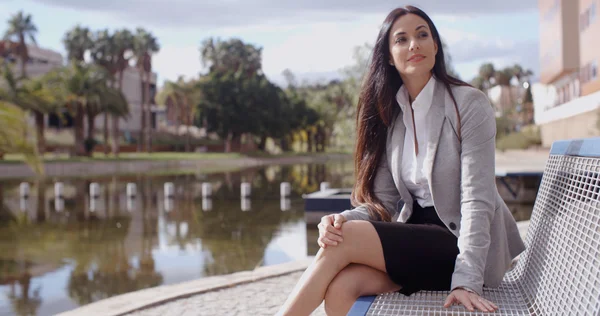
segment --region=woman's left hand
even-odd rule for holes
[[[454,289],[448,296],[444,304],[444,307],[447,308],[456,303],[461,304],[466,307],[469,311],[473,312],[476,308],[481,311],[486,312],[493,312],[497,310],[498,306],[482,297],[481,297],[476,293],[472,293],[466,290],[462,289]]]

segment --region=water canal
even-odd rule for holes
[[[320,182],[327,181],[334,187],[352,187],[352,161],[336,161],[325,164],[304,164],[255,168],[234,172],[206,174],[199,173],[152,175],[111,175],[89,178],[53,178],[40,182],[30,181],[30,196],[25,202],[20,199],[20,185],[25,179],[3,180],[0,184],[0,315],[51,315],[112,296],[155,286],[176,283],[209,276],[226,274],[300,259],[316,254],[317,227],[305,223],[302,194],[318,191]],[[533,205],[510,205],[516,220],[528,220]],[[99,184],[100,192],[92,208],[90,204],[89,186],[93,181]],[[285,200],[280,197],[280,182],[291,182],[291,196]],[[240,187],[243,182],[251,183],[251,198],[240,199]],[[164,186],[166,182],[173,182],[174,198],[165,203]],[[63,182],[63,201],[55,201],[55,182]],[[212,187],[212,198],[202,198],[202,184],[208,182]],[[127,199],[127,183],[136,183],[135,199]]]

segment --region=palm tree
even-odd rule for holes
[[[484,83],[486,90],[490,88],[491,88],[492,84],[491,81],[495,76],[496,71],[492,63],[485,63],[480,67],[479,71],[479,75],[484,81]]]
[[[70,66],[51,73],[59,79],[62,83],[57,89],[64,103],[74,119],[74,128],[75,140],[74,155],[85,155],[84,136],[83,123],[86,112],[88,106],[93,106],[101,102],[106,89],[106,83],[109,76],[104,69],[96,65],[90,65],[73,61]]]
[[[35,146],[32,145],[24,136],[27,130],[26,115],[20,108],[13,104],[4,100],[0,100],[0,126],[4,127],[0,129],[0,153],[20,153],[24,154],[25,162],[38,174],[43,174],[43,166]]]
[[[119,118],[126,118],[129,114],[129,106],[127,101],[122,92],[110,86],[106,85],[106,86],[97,88],[103,92],[100,92],[99,98],[87,104],[86,111],[86,117],[88,122],[87,127],[88,128],[87,135],[87,141],[94,142],[93,135],[95,128],[95,118],[99,115],[103,113]],[[87,154],[91,156],[91,149]]]
[[[90,51],[93,47],[94,43],[92,39],[92,34],[88,28],[77,25],[71,30],[66,33],[63,39],[63,43],[67,52],[69,61],[73,60],[83,62],[85,57],[86,52]]]
[[[22,10],[8,19],[8,28],[4,35],[4,39],[7,40],[16,39],[19,45],[18,48],[18,55],[21,60],[21,77],[27,77],[26,70],[26,65],[29,58],[26,40],[27,38],[35,44],[36,42],[35,36],[37,32],[37,27],[33,24],[31,14],[24,14]]]
[[[143,88],[141,105],[142,109],[141,128],[139,136],[138,151],[144,150],[150,152],[150,141],[152,128],[149,123],[150,119],[150,82],[152,71],[152,54],[158,52],[160,47],[156,38],[149,32],[142,28],[138,28],[134,40],[134,53],[136,57],[136,67],[139,69],[141,85]]]
[[[182,118],[186,127],[186,140],[185,151],[189,152],[191,148],[191,142],[189,130],[190,126],[191,126],[196,115],[198,103],[200,102],[200,90],[195,81],[190,81],[186,82],[182,77],[179,77],[177,82],[167,81],[164,86],[160,98],[166,101],[170,99],[172,103],[176,107],[179,114],[178,117]]]
[[[116,70],[118,75],[118,84],[117,88],[121,91],[123,91],[123,81],[124,71],[129,67],[129,63],[134,47],[134,38],[131,32],[126,29],[122,29],[115,32],[113,36],[114,44],[114,52],[116,52],[115,59]],[[112,135],[113,139],[112,146],[112,152],[117,157],[119,148],[119,118],[116,116],[112,116]]]
[[[29,111],[34,115],[36,130],[37,148],[38,152],[43,154],[45,151],[45,140],[44,136],[45,126],[45,114],[54,112],[58,109],[59,105],[54,95],[52,83],[46,76],[38,78],[32,80],[28,80],[23,77],[17,78],[13,73],[9,65],[4,63],[1,78],[5,87],[0,93],[0,98],[10,102],[24,110]]]
[[[114,41],[114,36],[110,34],[108,30],[102,30],[95,33],[93,37],[93,46],[91,52],[92,58],[96,64],[104,68],[109,75],[109,86],[116,87],[117,60],[116,56],[117,54]],[[109,150],[108,146],[109,142],[109,129],[108,118],[110,114],[108,112],[104,112],[103,128],[104,150],[104,154],[108,155]]]

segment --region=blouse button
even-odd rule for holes
[[[452,223],[449,223],[449,228],[452,230],[456,230],[456,228],[457,228],[455,223],[454,222],[450,222]]]

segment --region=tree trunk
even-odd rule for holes
[[[141,69],[139,72],[140,80],[140,89],[142,89],[141,94],[141,102],[140,106],[141,110],[141,127],[139,131],[138,144],[137,148],[139,152],[146,151],[145,145],[146,145],[145,139],[146,123],[147,123],[146,118],[146,105],[145,107],[146,102],[145,87],[144,77],[144,73]]]
[[[111,147],[113,156],[118,158],[119,152],[119,117],[113,114],[112,119],[112,145]],[[118,83],[118,87],[119,91],[123,92],[122,88],[123,84],[123,74],[124,70],[120,70],[119,73]]]
[[[229,153],[231,152],[231,148],[233,136],[233,133],[230,131],[227,136],[226,138],[225,147],[225,153]]]
[[[108,113],[104,113],[103,120],[103,129],[104,149],[104,155],[108,157],[109,151],[109,119],[109,115]]]
[[[35,119],[36,129],[37,145],[38,153],[43,156],[45,152],[45,137],[44,133],[45,129],[45,120],[44,113],[38,111],[34,111],[34,115]]]
[[[119,118],[117,115],[113,115],[112,118],[112,142],[111,146],[114,157],[118,157],[119,153]]]
[[[307,152],[313,152],[313,133],[311,131],[307,131]]]
[[[258,149],[261,151],[265,151],[266,147],[267,136],[263,136],[265,135],[261,136],[260,141],[258,145]]]
[[[26,78],[27,78],[26,68],[27,60],[28,59],[26,55],[27,47],[25,43],[25,40],[24,35],[19,35],[19,43],[21,47],[21,63],[20,68],[21,66],[21,77]]]
[[[145,134],[145,148],[147,152],[151,152],[151,142],[152,126],[151,121],[152,117],[151,112],[150,84],[150,72],[146,72],[146,79],[144,83],[144,103],[146,123],[146,128],[144,132]]]
[[[76,156],[80,156],[85,155],[84,138],[84,129],[83,125],[84,117],[84,110],[82,104],[77,104],[77,110],[74,119],[74,132],[75,144],[74,153]]]
[[[87,117],[87,123],[88,121],[87,128],[88,128],[87,135],[87,139],[91,140],[94,139],[95,121],[95,117],[91,115],[88,113],[86,117]],[[93,152],[93,148],[87,155],[91,157]]]

